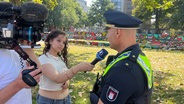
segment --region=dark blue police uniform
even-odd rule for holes
[[[141,50],[138,44],[136,44],[129,47],[122,52],[117,54],[116,56],[109,56],[106,63],[107,66],[105,71],[102,76],[103,77],[97,78],[97,79],[92,91],[90,95],[90,99],[92,104],[96,104],[97,103],[99,98],[101,99],[104,104],[150,104],[151,100],[151,96],[153,85],[152,72],[149,61]],[[107,23],[112,24],[116,27],[118,27],[127,28],[125,27],[131,28],[138,27],[140,23],[142,23],[140,20],[131,16],[118,11],[110,10],[105,13],[105,17],[107,21]]]
[[[134,104],[143,104],[145,103],[142,103],[144,99],[144,92],[147,87],[147,84],[146,77],[143,71],[139,65],[139,64],[136,63],[136,58],[132,59],[131,58],[127,58],[125,59],[120,61],[114,65],[104,77],[102,77],[101,87],[98,93],[99,93],[100,97],[104,104],[110,104],[108,103],[119,104],[123,104],[128,103],[133,104],[133,103],[130,102],[134,102]],[[123,53],[128,51],[132,51],[136,53],[133,53],[137,55],[140,54],[138,53],[143,54],[138,45],[134,45],[121,52]],[[134,100],[138,99],[140,103],[135,103]],[[115,56],[114,57],[113,59],[117,58],[121,53],[120,53]],[[138,98],[142,96],[142,100]],[[113,97],[112,99],[108,98],[112,96]]]

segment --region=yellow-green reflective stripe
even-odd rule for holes
[[[127,51],[129,52],[126,52],[122,54],[119,56],[108,65],[105,70],[103,74],[103,76],[108,72],[111,67],[119,61],[124,59],[128,57],[129,57],[129,56],[131,52],[132,51]]]
[[[151,67],[151,65],[147,57],[140,55],[139,55],[137,59],[137,62],[141,67],[144,71],[146,75],[148,82],[148,87],[149,89],[152,88],[153,78]],[[106,68],[103,74],[103,76],[106,75],[106,74],[113,65],[117,63],[117,62],[126,58],[129,57],[129,56],[131,52],[132,51],[127,51],[129,52],[126,52],[122,54],[110,63]]]
[[[153,82],[152,76],[152,72],[150,63],[147,58],[147,57],[140,55],[139,56],[137,59],[138,64],[141,66],[145,73],[148,81],[148,87],[149,89],[152,88],[152,80]]]

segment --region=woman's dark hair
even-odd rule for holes
[[[62,31],[58,30],[53,30],[55,31],[51,31],[48,35],[45,40],[45,48],[43,50],[43,54],[47,55],[45,54],[49,51],[50,47],[49,41],[54,39],[55,38],[60,35],[62,35],[66,36],[66,33]],[[66,39],[65,45],[63,49],[59,54],[58,52],[58,56],[62,57],[60,56],[62,56],[64,61],[66,65],[68,65],[68,61],[67,57],[68,53],[68,39]]]

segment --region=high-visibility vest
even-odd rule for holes
[[[151,89],[153,85],[153,73],[151,67],[151,65],[147,57],[140,54],[139,55],[136,61],[141,67],[143,70],[147,78],[148,84],[148,88]],[[105,76],[112,66],[116,64],[118,62],[129,57],[131,53],[131,51],[130,51],[123,53],[120,55],[109,64],[106,68],[103,74],[103,76]]]

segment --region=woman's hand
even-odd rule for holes
[[[63,83],[62,88],[64,89],[68,89],[69,85],[69,81],[65,81],[67,82]]]
[[[77,73],[79,71],[91,71],[94,67],[95,66],[90,63],[86,62],[82,62],[78,64],[77,65],[72,67],[71,69],[72,69],[74,73]]]

